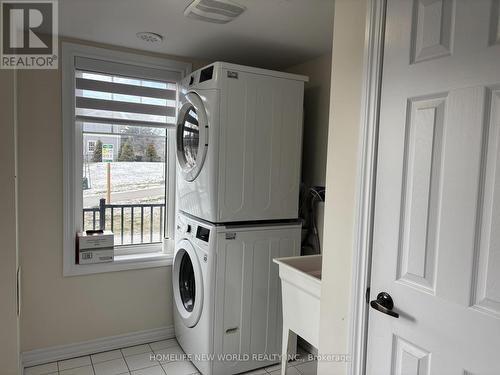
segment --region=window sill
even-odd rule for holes
[[[173,255],[160,252],[152,252],[150,253],[144,253],[125,255],[116,255],[114,262],[81,265],[77,264],[71,264],[69,269],[64,269],[63,276],[75,276],[92,274],[112,272],[129,270],[171,266],[173,261]]]

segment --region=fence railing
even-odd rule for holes
[[[129,204],[106,204],[106,199],[100,199],[99,207],[83,208],[83,230],[94,229],[109,229],[115,234],[115,245],[122,245],[142,243],[150,243],[161,242],[163,238],[165,205],[161,203]]]

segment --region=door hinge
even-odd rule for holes
[[[368,304],[370,300],[370,287],[368,287],[366,291],[365,298],[366,303]]]

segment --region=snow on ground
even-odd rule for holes
[[[112,203],[131,203],[160,202],[164,202],[163,189],[165,182],[165,164],[162,162],[115,162],[111,164],[111,195],[116,197]],[[106,163],[90,163],[88,166],[90,170],[85,173],[85,165],[83,176],[88,176],[90,189],[84,190],[83,194],[84,202],[84,207],[91,207],[97,205],[100,198],[105,198],[106,194]]]
[[[161,162],[113,162],[111,166],[111,204],[160,203],[165,203],[164,189],[165,179],[165,164]],[[145,243],[161,241],[160,230],[165,217],[164,212],[160,216],[160,207],[155,207],[151,216],[151,211],[148,207],[143,211],[144,221],[141,226],[141,211],[138,207],[135,212],[133,228],[134,236],[133,243]],[[106,163],[89,163],[87,173],[90,189],[84,190],[83,194],[84,202],[84,207],[98,207],[100,198],[106,198]],[[115,209],[113,216],[114,220],[113,230],[115,234],[115,244],[119,245],[132,243],[132,225],[131,208],[126,208],[123,212],[123,229],[121,225],[121,209]],[[93,214],[89,212],[84,215],[84,229],[93,229]],[[106,211],[106,228],[111,230],[111,213],[109,207]],[[97,212],[96,225],[99,219]],[[123,232],[123,243],[121,238]]]
[[[115,162],[111,164],[111,189],[116,192],[130,190],[135,190],[164,184],[165,178],[165,164],[162,162]],[[106,163],[89,163],[90,170],[89,181],[89,185],[91,189],[84,191],[84,196],[104,192],[106,191]]]

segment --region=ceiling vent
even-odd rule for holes
[[[243,13],[247,8],[230,0],[195,0],[184,10],[184,15],[190,18],[208,22],[222,24],[227,23],[233,20]]]
[[[163,41],[163,36],[159,34],[151,32],[140,32],[136,33],[136,35],[139,39],[149,43],[159,43]]]

